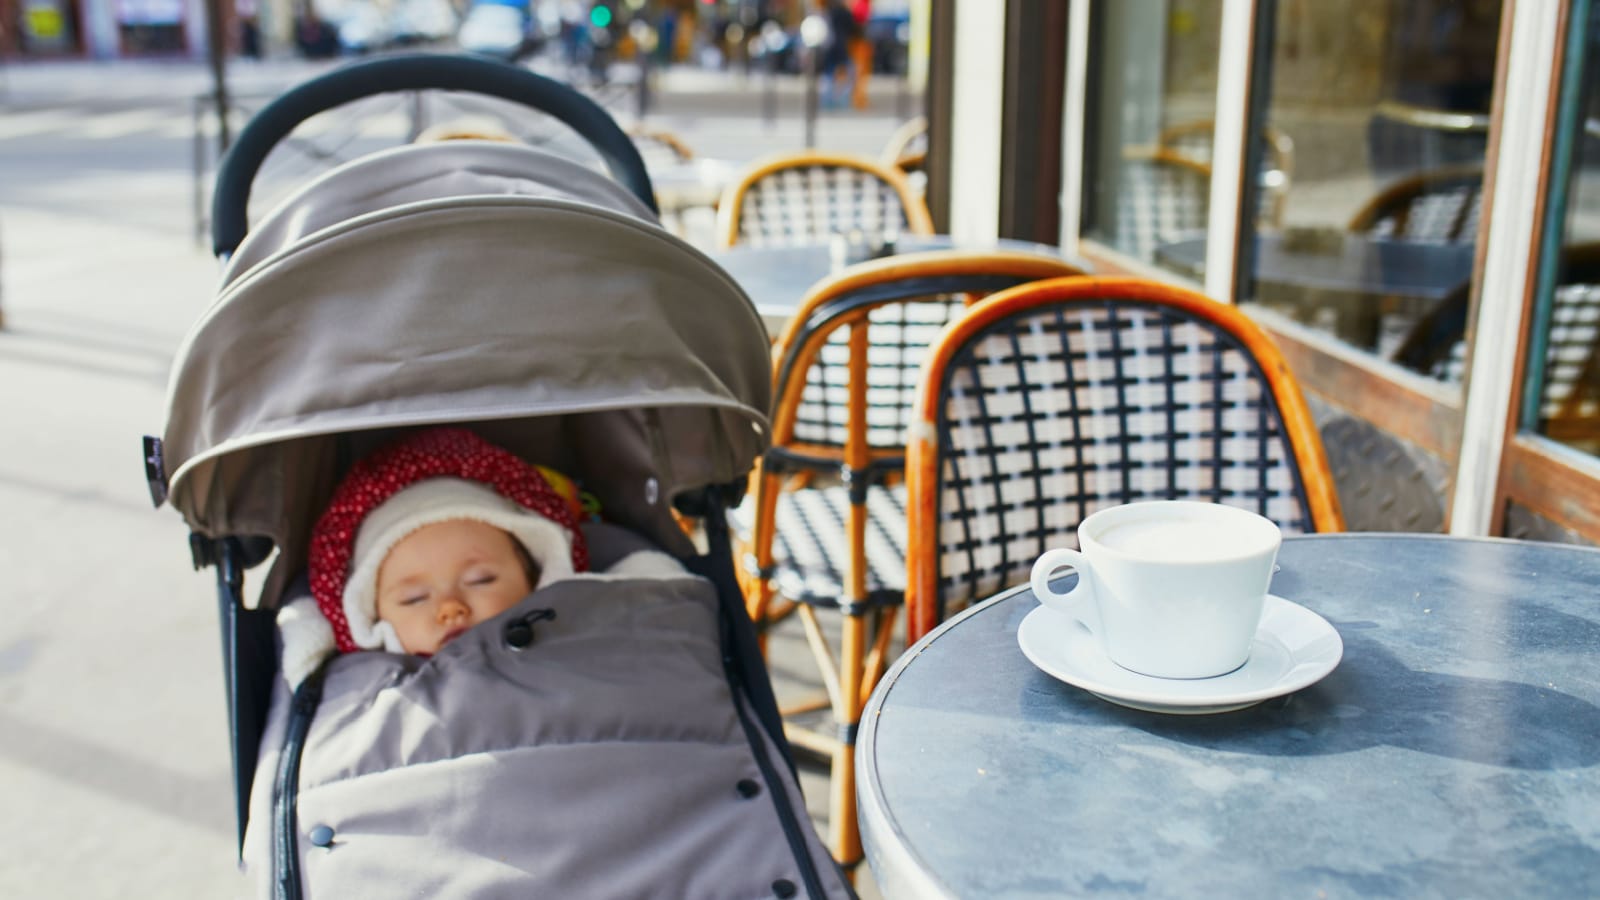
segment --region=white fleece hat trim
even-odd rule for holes
[[[451,477],[438,477],[417,482],[401,490],[366,515],[355,539],[349,576],[345,584],[342,603],[353,642],[362,649],[381,649],[398,653],[404,652],[391,626],[376,617],[376,585],[379,568],[397,543],[424,526],[452,520],[477,520],[507,531],[521,543],[540,570],[536,589],[572,575],[572,533],[563,526],[503,496],[482,483]]]

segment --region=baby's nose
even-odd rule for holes
[[[451,596],[444,599],[439,605],[437,619],[441,623],[454,621],[465,617],[469,611],[465,603],[455,596]]]

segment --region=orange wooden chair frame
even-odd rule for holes
[[[835,456],[846,471],[865,472],[873,460],[901,454],[901,448],[871,448],[867,436],[869,313],[904,299],[885,299],[835,314],[821,312],[833,300],[864,289],[898,282],[967,276],[993,276],[1043,280],[1084,274],[1068,260],[1011,250],[941,250],[891,256],[854,265],[818,283],[809,291],[775,343],[772,445],[818,457]],[[869,695],[886,666],[897,607],[874,607],[875,621],[863,614],[845,613],[837,655],[832,652],[809,605],[791,601],[790,607],[775,611],[773,582],[763,574],[745,578],[747,605],[753,621],[764,624],[797,609],[805,621],[807,638],[817,659],[834,718],[842,729],[854,728]],[[815,446],[795,440],[797,413],[806,388],[806,374],[830,337],[841,329],[849,329],[846,442],[843,448]],[[831,756],[829,848],[839,862],[850,865],[862,856],[856,816],[853,741],[790,728],[790,742]],[[787,479],[758,464],[750,478],[755,507],[750,553],[756,573],[773,571],[777,504]],[[866,531],[869,519],[864,505],[851,503],[847,521],[849,554],[845,583],[847,599],[867,597]],[[976,304],[982,297],[968,293],[965,301]],[[867,647],[870,623],[876,639]]]

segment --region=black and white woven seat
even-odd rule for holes
[[[773,560],[768,572],[776,594],[810,606],[831,607],[899,604],[903,596],[906,567],[905,545],[906,525],[905,492],[903,483],[873,485],[866,493],[867,526],[864,534],[865,595],[855,604],[846,604],[848,571],[852,551],[849,545],[848,528],[851,504],[850,488],[840,485],[786,491],[778,495],[774,521]],[[751,535],[754,529],[754,505],[746,504],[732,514],[736,534]]]
[[[1030,280],[1082,274],[1077,266],[1057,257],[1020,252],[946,250],[886,257],[846,268],[813,288],[777,342],[772,440],[745,503],[729,519],[745,550],[747,603],[758,628],[774,624],[778,607],[795,609],[805,627],[837,727],[825,735],[790,724],[790,742],[832,756],[833,791],[830,847],[842,864],[858,861],[861,851],[855,820],[853,750],[855,728],[866,699],[888,661],[890,638],[904,594],[907,510],[902,472],[911,406],[926,349],[949,321],[983,296]],[[837,608],[842,622],[836,653],[816,616],[817,608]]]
[[[827,243],[833,235],[859,231],[868,235],[933,234],[932,221],[923,199],[911,186],[902,170],[859,155],[806,151],[773,156],[756,162],[726,189],[718,205],[719,245],[786,246]]]
[[[1030,566],[1047,548],[1074,545],[1078,522],[1100,508],[1147,499],[1193,499],[1245,507],[1272,519],[1286,532],[1341,530],[1342,521],[1322,445],[1304,400],[1270,338],[1235,308],[1174,286],[1130,277],[1038,281],[989,297],[947,328],[925,362],[908,456],[908,641],[918,638],[953,610],[1028,580]]]

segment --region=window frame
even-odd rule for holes
[[[1540,276],[1553,263],[1543,254],[1560,95],[1569,49],[1582,43],[1569,26],[1577,3],[1586,14],[1589,0],[1505,0],[1501,15],[1484,184],[1485,209],[1480,222],[1473,269],[1467,377],[1459,388],[1438,383],[1265,310],[1256,318],[1280,343],[1303,389],[1444,460],[1453,474],[1445,497],[1447,529],[1451,534],[1481,536],[1503,533],[1507,504],[1513,501],[1590,541],[1600,542],[1600,461],[1521,428],[1525,370]],[[1224,302],[1237,303],[1246,286],[1240,277],[1246,152],[1252,140],[1253,90],[1264,92],[1266,79],[1255,77],[1264,49],[1270,53],[1272,0],[1223,0],[1222,25],[1205,293]],[[1086,63],[1093,2],[1078,0],[1070,13],[1063,125],[1061,245],[1107,272],[1125,272],[1195,286],[1175,274],[1137,263],[1081,234],[1088,92],[1094,79]]]

